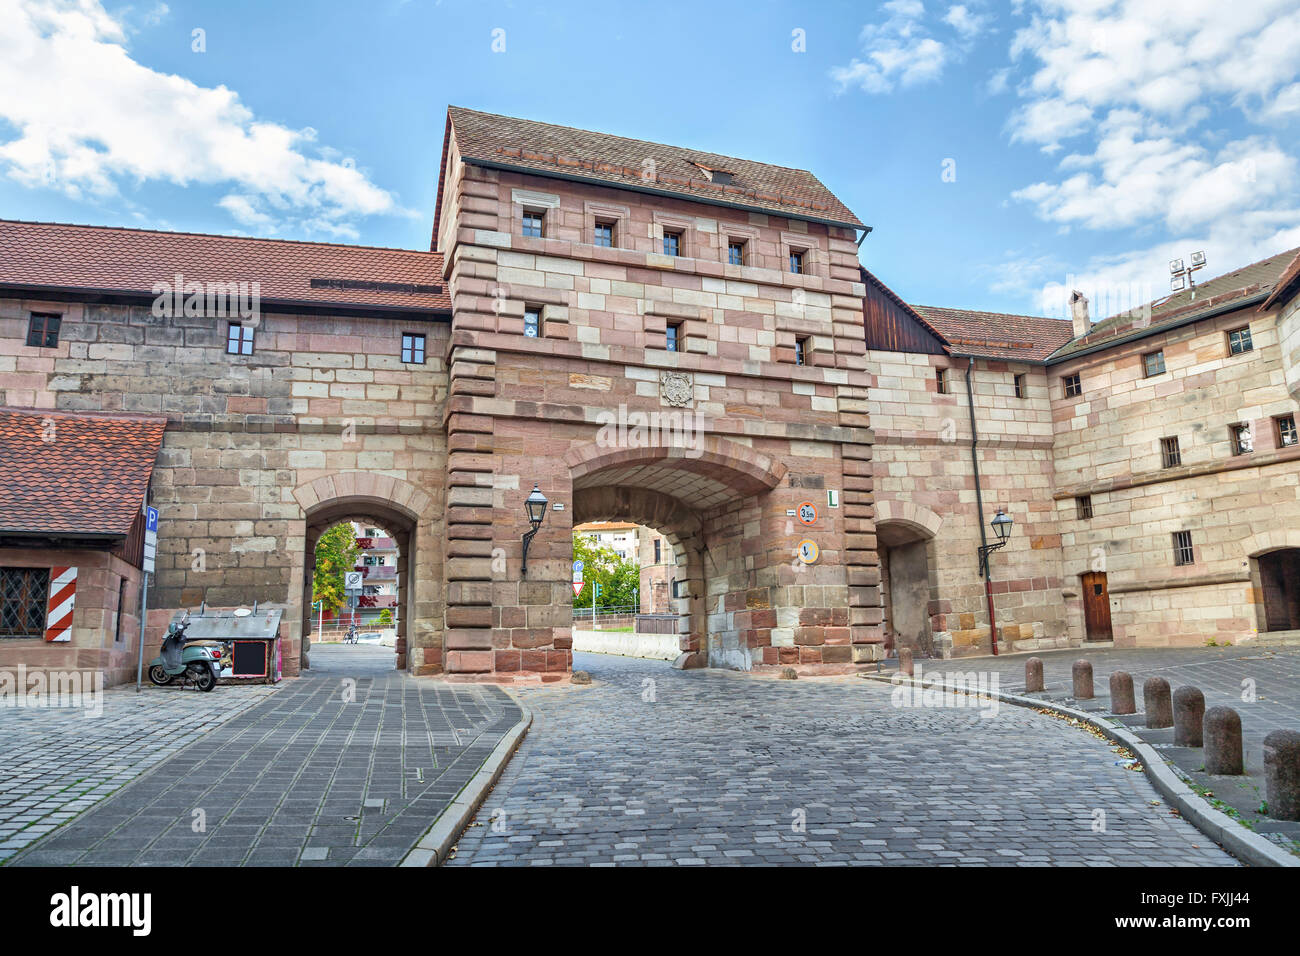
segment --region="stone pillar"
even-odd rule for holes
[[[1179,688],[1173,695],[1174,741],[1176,746],[1201,747],[1203,742],[1203,724],[1205,709],[1204,695],[1199,689],[1189,686]]]
[[[1031,657],[1026,660],[1025,667],[1025,689],[1027,693],[1040,692],[1044,690],[1043,669],[1043,661],[1037,657]]]
[[[1280,820],[1300,820],[1300,731],[1277,730],[1270,733],[1264,740],[1264,760],[1268,816]]]
[[[910,647],[901,647],[898,651],[898,655],[899,669],[900,673],[912,676],[914,671],[913,662],[913,653]]]
[[[1109,680],[1111,703],[1111,713],[1117,715],[1136,714],[1134,687],[1131,674],[1125,671],[1116,671],[1111,674]]]
[[[1206,774],[1227,775],[1238,775],[1243,773],[1243,749],[1240,717],[1234,709],[1224,706],[1215,706],[1206,711],[1203,718],[1204,764]]]
[[[1143,684],[1143,699],[1147,728],[1167,728],[1173,725],[1170,685],[1166,679],[1158,677],[1150,677]]]
[[[1075,699],[1085,700],[1092,699],[1094,695],[1093,671],[1091,662],[1085,659],[1081,659],[1074,662],[1072,669],[1073,688],[1072,692]]]

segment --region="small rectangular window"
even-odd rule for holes
[[[47,604],[50,572],[48,568],[6,567],[0,569],[0,638],[38,638],[44,636],[48,612]]]
[[[679,347],[681,334],[681,323],[671,323],[666,326],[666,351],[675,352],[679,351]]]
[[[1194,551],[1190,531],[1179,531],[1173,533],[1174,564],[1178,566],[1194,564]]]
[[[529,337],[539,337],[541,330],[541,308],[533,306],[529,306],[525,308],[524,319],[524,334]]]
[[[52,348],[57,346],[61,324],[61,315],[57,314],[34,312],[30,314],[28,334],[26,342],[28,347]]]
[[[1241,455],[1253,453],[1253,435],[1251,425],[1247,423],[1237,423],[1229,426],[1233,455]]]
[[[803,365],[807,364],[809,341],[809,337],[800,337],[795,339],[795,365]]]
[[[1082,392],[1080,374],[1073,374],[1062,377],[1064,397],[1068,398],[1080,396]]]
[[[1171,468],[1181,465],[1181,455],[1178,437],[1166,437],[1161,439],[1162,464],[1164,468]]]
[[[1294,414],[1275,418],[1279,447],[1292,447],[1300,443],[1300,436],[1298,436],[1296,423]]]
[[[231,322],[228,326],[228,334],[226,348],[227,354],[251,355],[253,351],[254,328]]]
[[[425,364],[425,338],[424,334],[404,333],[402,337],[402,362],[413,364]]]
[[[1092,501],[1090,496],[1085,495],[1076,497],[1076,512],[1078,520],[1087,520],[1093,517]]]
[[[593,241],[594,245],[604,247],[612,247],[614,243],[614,222],[602,222],[598,221],[595,225]]]
[[[745,265],[745,252],[746,244],[742,241],[730,240],[728,244],[728,263],[732,265]]]
[[[670,256],[680,256],[682,234],[678,232],[665,231],[663,238],[663,254]]]
[[[1144,373],[1144,377],[1151,377],[1162,374],[1166,371],[1164,358],[1162,349],[1154,352],[1145,354],[1142,358]]]
[[[521,235],[525,237],[543,237],[544,213],[537,211],[525,210],[523,214]]]
[[[1231,355],[1237,355],[1253,350],[1253,343],[1249,326],[1230,331],[1228,337],[1229,351]]]
[[[948,394],[948,388],[947,369],[939,368],[936,371],[935,383],[936,381],[936,390],[938,394]]]
[[[791,250],[789,254],[789,272],[796,274],[803,274],[805,271],[805,252],[801,250]]]
[[[1023,399],[1026,397],[1025,374],[1016,374],[1013,381],[1015,398]]]
[[[653,543],[654,557],[654,563],[657,564],[661,563],[661,539],[655,539]]]
[[[123,621],[127,598],[127,581],[124,576],[119,579],[119,587],[117,608],[114,623],[114,643],[121,643],[125,638],[123,631]]]

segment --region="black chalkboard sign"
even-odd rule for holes
[[[267,673],[267,642],[258,640],[235,640],[232,646],[232,677],[264,677]]]

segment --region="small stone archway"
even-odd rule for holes
[[[912,502],[892,500],[876,501],[876,525],[887,649],[908,647],[918,656],[941,656],[941,649],[935,646],[933,621],[934,571],[936,566],[935,539],[944,519],[930,509]]]
[[[417,622],[417,531],[433,502],[429,495],[400,478],[361,472],[342,472],[319,477],[296,488],[293,495],[304,510],[301,573],[302,614],[301,638],[307,638],[312,631],[311,610],[315,547],[322,533],[339,522],[358,521],[381,526],[393,535],[398,550],[397,577],[396,669],[407,669],[409,641]],[[309,657],[298,650],[303,666],[309,666]]]
[[[1250,565],[1253,601],[1255,605],[1258,632],[1300,631],[1300,530],[1278,528],[1259,533],[1246,539],[1242,544]]]

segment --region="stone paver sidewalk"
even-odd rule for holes
[[[393,651],[364,645],[316,645],[310,673],[284,684],[268,699],[231,717],[186,749],[163,760],[149,773],[15,857],[10,865],[392,865],[398,863],[481,764],[503,734],[519,720],[519,708],[500,687],[416,680],[393,670]]]
[[[1032,710],[1004,705],[988,718],[975,708],[896,707],[889,685],[852,678],[781,681],[716,671],[678,671],[658,662],[580,653],[574,666],[590,671],[597,684],[519,691],[536,716],[529,733],[448,865],[703,865],[708,864],[927,865],[1234,865],[1234,860],[1160,801],[1143,774],[1126,769],[1109,743]]]
[[[266,685],[230,687],[221,686],[209,693],[174,688],[155,688],[147,684],[138,695],[133,685],[109,689],[102,696],[102,713],[96,714],[79,706],[55,708],[0,707],[0,863],[97,803],[208,732],[277,691]]]

